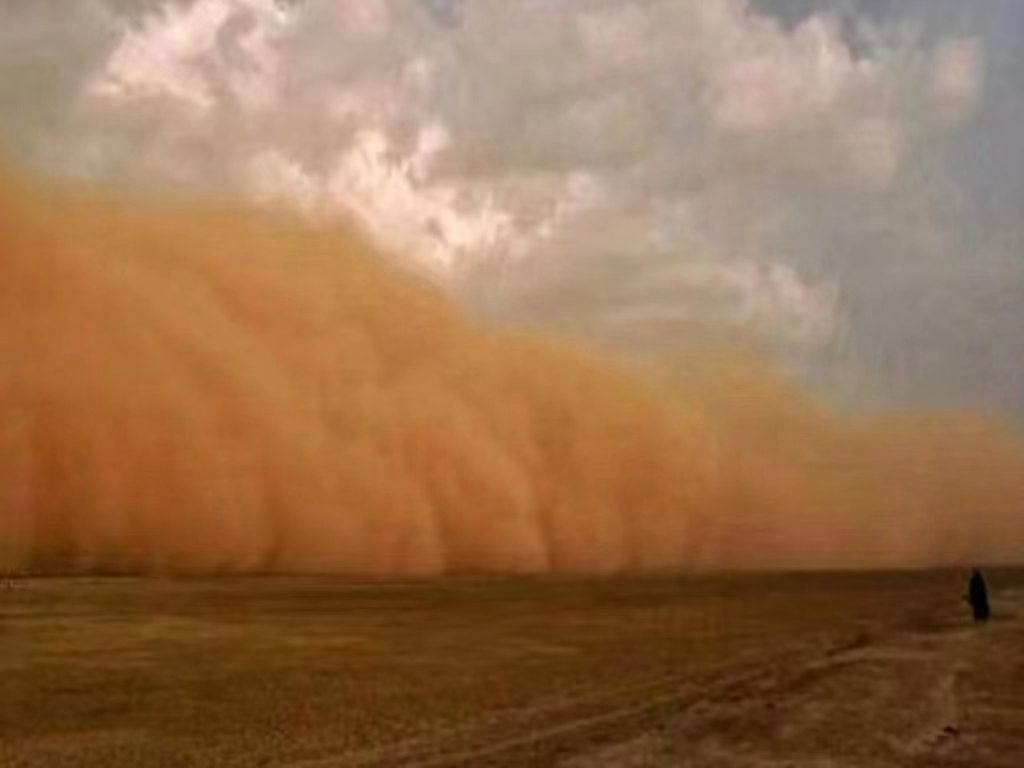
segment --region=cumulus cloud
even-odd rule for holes
[[[321,221],[349,217],[502,331],[481,330],[441,296],[395,274],[363,234],[342,226],[331,236],[219,205],[121,201],[0,178],[0,225],[11,248],[0,249],[0,345],[10,365],[0,366],[0,565],[209,570],[292,569],[430,573],[462,569],[609,571],[680,566],[934,564],[1019,553],[1021,449],[1005,431],[974,417],[860,420],[828,414],[747,357],[695,354],[680,347],[755,339],[815,380],[904,399],[955,398],[1013,407],[1024,381],[1024,272],[1018,231],[981,229],[964,182],[964,136],[1008,134],[992,117],[990,42],[938,14],[934,29],[891,13],[891,4],[820,0],[520,0],[149,1],[125,13],[118,2],[16,5],[0,31],[0,99],[10,115],[0,126],[14,152],[52,173],[137,186],[244,195]],[[567,330],[657,358],[660,378],[641,381],[583,355],[572,345],[508,331],[515,322]],[[952,6],[906,0],[918,12]],[[63,28],[47,15],[68,12]]]
[[[220,190],[242,190],[258,199],[288,203],[317,218],[352,211],[392,250],[407,253],[481,313],[503,320],[544,322],[645,346],[672,345],[715,327],[745,333],[812,361],[841,346],[885,346],[869,317],[890,314],[889,323],[908,324],[896,304],[879,312],[877,256],[954,275],[964,212],[943,163],[948,142],[982,106],[986,67],[983,42],[960,27],[925,36],[903,20],[810,4],[810,10],[781,22],[770,1],[567,0],[349,1],[195,0],[188,4],[154,3],[132,18],[112,14],[110,43],[79,86],[71,140],[62,143],[60,165],[84,175]],[[921,230],[936,234],[923,245]]]

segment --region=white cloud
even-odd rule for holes
[[[441,275],[485,281],[488,263],[512,259],[549,281],[544,287],[522,276],[508,281],[499,301],[523,307],[513,286],[528,284],[530,301],[558,305],[562,288],[584,272],[604,276],[587,284],[593,301],[578,312],[603,313],[590,326],[668,316],[691,318],[696,314],[744,325],[780,343],[819,346],[840,323],[836,289],[827,279],[802,277],[809,255],[793,239],[818,226],[796,210],[800,200],[857,194],[894,187],[924,123],[933,134],[977,102],[984,72],[981,49],[971,41],[945,40],[930,53],[919,44],[877,46],[854,54],[833,17],[815,14],[790,31],[738,0],[612,0],[598,4],[584,0],[475,0],[463,4],[459,25],[439,27],[420,5],[394,0],[308,0],[287,10],[270,0],[200,0],[189,6],[168,5],[125,33],[85,92],[86,105],[105,117],[87,141],[95,163],[116,166],[129,152],[141,158],[168,158],[176,173],[237,184],[263,200],[286,200],[313,216],[342,208],[353,211],[391,247],[412,254]],[[676,281],[676,296],[623,293],[619,287],[667,270],[694,278]],[[178,121],[186,128],[138,131],[140,113]],[[133,126],[127,141],[117,135],[117,125]]]
[[[179,101],[205,111],[217,107],[217,96],[214,92],[208,67],[218,64],[238,91],[265,89],[272,74],[272,57],[267,38],[267,26],[284,21],[275,3],[256,0],[199,0],[191,5],[165,4],[160,11],[146,18],[140,28],[126,30],[120,43],[107,60],[101,74],[88,85],[88,93],[96,97],[116,98],[163,97]],[[247,79],[244,74],[252,69],[256,69]]]

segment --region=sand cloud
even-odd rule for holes
[[[0,557],[5,569],[208,572],[295,571],[398,574],[477,571],[601,573],[689,568],[908,566],[1019,558],[1024,532],[1018,512],[1024,493],[1024,449],[1007,430],[972,415],[899,415],[857,422],[831,415],[758,360],[714,350],[677,360],[674,369],[632,370],[556,339],[480,329],[435,290],[403,274],[351,226],[327,231],[222,203],[134,202],[86,190],[53,189],[7,175],[0,186]]]

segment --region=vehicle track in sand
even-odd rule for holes
[[[1007,594],[998,598],[999,616],[989,627],[967,627],[952,606],[935,607],[920,621],[819,635],[781,649],[754,651],[706,675],[670,676],[631,685],[613,686],[493,714],[474,722],[384,748],[286,764],[281,768],[450,768],[520,766],[557,766],[561,768],[786,768],[915,768],[933,766],[1019,768],[1024,762],[1024,730],[1024,688],[1003,690],[1004,697],[996,702],[985,681],[1024,682],[1024,594]]]
[[[323,758],[284,763],[280,768],[455,768],[465,766],[512,766],[551,764],[553,759],[655,727],[665,719],[715,697],[727,700],[740,696],[751,686],[771,685],[779,671],[805,665],[807,659],[823,659],[861,641],[862,629],[839,633],[822,633],[775,650],[753,650],[707,673],[666,676],[628,685],[603,687],[583,694],[544,701],[531,706],[498,712],[470,723],[386,747]]]
[[[1024,761],[1024,594],[1008,593],[998,597],[996,619],[986,627],[965,626],[964,619],[948,610],[931,627],[906,629],[842,651],[814,658],[751,681],[727,698],[710,691],[698,705],[680,709],[658,727],[619,743],[543,764],[569,768],[831,768],[1020,768]]]

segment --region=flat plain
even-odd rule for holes
[[[25,578],[0,591],[0,766],[19,766],[280,766],[284,768],[507,765],[576,768],[691,766],[1024,766],[1024,570],[989,570],[996,616],[988,626],[972,627],[966,612],[963,572],[851,573],[580,579],[530,578],[388,582],[306,577],[260,577],[207,579]]]

